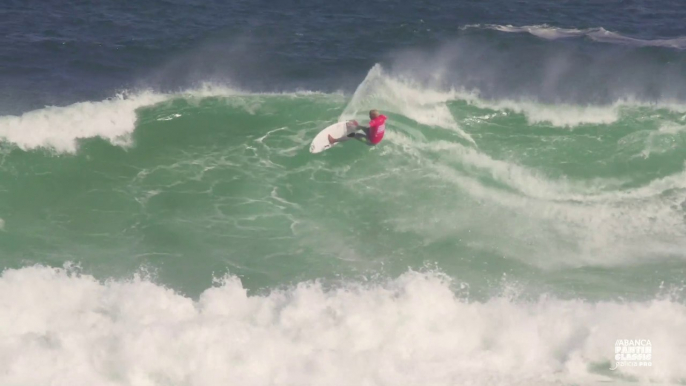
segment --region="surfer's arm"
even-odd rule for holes
[[[366,128],[362,126],[357,123],[357,121],[353,120],[349,121],[348,122],[348,126],[350,129],[361,130],[365,129]]]
[[[357,121],[352,120],[354,121],[349,121],[349,127],[355,131],[364,131],[365,133],[369,132],[370,128],[371,127],[359,125],[357,122]]]

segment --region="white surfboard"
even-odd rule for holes
[[[336,139],[344,137],[355,130],[355,127],[348,128],[346,120],[342,122],[339,122],[329,126],[318,133],[311,143],[310,150],[311,153],[319,153],[330,148],[336,144],[334,143],[333,145],[329,143],[328,136],[329,135]]]

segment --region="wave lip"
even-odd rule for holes
[[[508,33],[527,33],[544,39],[551,40],[570,38],[586,37],[592,40],[599,42],[615,44],[621,44],[639,47],[657,47],[672,48],[681,50],[686,49],[686,37],[680,37],[668,39],[641,39],[629,37],[616,32],[609,31],[601,27],[581,29],[556,27],[545,24],[539,25],[523,26],[501,25],[488,24],[484,25],[476,24],[462,27],[463,30],[474,28],[495,30]]]
[[[564,104],[549,105],[525,100],[500,100],[494,101],[471,98],[466,98],[467,102],[479,108],[484,108],[499,111],[511,111],[525,116],[529,124],[548,123],[556,127],[572,127],[589,124],[594,125],[606,125],[614,123],[620,118],[620,108],[626,106],[628,103],[617,102],[612,105],[606,106],[601,105],[595,106],[591,105],[587,106]]]
[[[127,144],[130,140],[126,137],[133,131],[136,121],[136,109],[159,102],[165,99],[164,95],[147,92],[131,95],[121,94],[107,100],[96,102],[81,102],[63,107],[49,107],[24,113],[20,116],[6,116],[0,117],[0,139],[10,142],[25,150],[40,148],[51,148],[59,152],[75,152],[77,148],[77,139],[100,137],[117,144]]]

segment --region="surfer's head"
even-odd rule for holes
[[[378,117],[380,115],[378,110],[374,109],[372,109],[371,111],[370,109],[369,115],[370,119],[374,119]]]

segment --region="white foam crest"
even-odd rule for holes
[[[126,145],[129,140],[128,136],[134,129],[136,121],[136,109],[159,102],[165,99],[164,95],[147,92],[131,95],[122,94],[110,99],[98,102],[80,102],[64,107],[49,107],[24,113],[20,116],[0,116],[0,139],[14,143],[19,147],[26,150],[38,148],[51,148],[61,152],[74,152],[77,148],[77,139],[99,137],[109,140],[115,144]]]
[[[421,86],[408,79],[394,78],[384,73],[382,67],[377,64],[369,72],[366,77],[356,90],[351,100],[340,116],[340,120],[356,119],[363,119],[359,113],[368,111],[373,108],[402,115],[424,125],[445,128],[456,132],[464,138],[473,143],[474,142],[470,135],[461,129],[445,103],[456,99],[456,92],[452,91],[446,92]]]
[[[619,33],[608,31],[603,28],[596,28],[598,29],[588,31],[587,36],[593,40],[601,42],[619,44],[623,44],[642,47],[648,46],[681,49],[686,49],[686,37],[681,37],[670,39],[656,39],[650,40],[633,38],[619,34]]]
[[[569,38],[586,37],[592,40],[605,43],[620,44],[642,47],[650,46],[680,49],[686,49],[686,37],[680,37],[669,39],[641,39],[629,37],[615,32],[609,31],[601,27],[583,29],[565,28],[555,27],[544,24],[542,25],[523,26],[501,25],[467,25],[461,29],[478,28],[482,28],[495,30],[508,33],[527,33],[545,39],[552,40]]]
[[[569,29],[549,27],[545,25],[535,26],[529,26],[517,27],[509,25],[494,25],[489,27],[502,32],[517,33],[526,32],[539,37],[552,40],[556,39],[565,38],[584,36],[586,31],[577,29]]]
[[[498,100],[493,101],[471,98],[467,102],[480,108],[485,108],[493,110],[507,110],[524,115],[530,124],[542,123],[546,122],[557,127],[572,127],[587,124],[610,124],[616,122],[619,118],[619,114],[622,103],[617,103],[607,106],[584,106],[565,104],[548,105],[531,101]]]
[[[46,384],[151,385],[155,384],[220,385],[324,384],[329,385],[404,385],[429,384],[530,385],[609,381],[611,376],[632,376],[642,381],[670,381],[686,378],[686,369],[680,362],[685,343],[686,306],[672,300],[621,303],[566,300],[544,297],[531,302],[501,296],[482,302],[470,302],[455,296],[446,277],[437,274],[409,272],[390,282],[363,285],[352,284],[328,290],[318,283],[301,283],[293,288],[250,296],[237,277],[228,277],[222,285],[206,290],[196,301],[145,280],[99,282],[89,276],[71,274],[64,270],[37,266],[4,271],[0,278],[0,303],[4,312],[0,322],[0,384]],[[613,363],[616,339],[651,339],[654,367],[624,367],[614,372],[607,370]]]
[[[519,100],[505,99],[497,100],[480,99],[477,92],[461,92],[455,94],[456,98],[464,101],[476,107],[498,111],[510,111],[524,115],[530,124],[541,123],[545,122],[558,127],[573,127],[585,124],[611,124],[619,120],[624,109],[641,108],[648,108],[654,110],[663,109],[671,112],[686,113],[686,104],[677,100],[664,99],[659,101],[649,102],[643,101],[633,97],[627,97],[617,100],[613,104],[601,105],[575,105],[566,103],[554,104],[547,104],[525,99]]]
[[[25,150],[40,148],[47,148],[62,152],[76,152],[78,139],[101,137],[117,145],[125,146],[130,144],[130,135],[135,129],[137,119],[136,112],[138,108],[151,105],[174,98],[193,98],[251,96],[295,96],[324,94],[312,91],[300,91],[288,93],[250,93],[219,84],[205,83],[196,88],[168,94],[147,91],[136,93],[122,93],[110,99],[93,102],[89,101],[76,103],[68,106],[60,107],[51,106],[27,112],[19,116],[0,116],[0,140],[10,142]],[[251,113],[257,108],[259,101],[249,103],[240,99],[234,102]],[[171,119],[181,116],[177,114],[163,117],[159,120]]]

